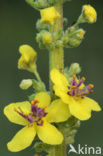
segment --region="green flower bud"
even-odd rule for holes
[[[81,68],[79,64],[78,63],[75,63],[71,64],[71,65],[69,69],[69,72],[71,75],[75,74],[79,74],[81,72]]]
[[[25,79],[23,80],[22,80],[20,84],[20,88],[25,90],[32,86],[32,84],[33,84],[31,79]]]
[[[47,47],[48,48],[52,41],[52,37],[51,33],[50,33],[47,31],[40,31],[42,32],[38,33],[36,39],[39,44],[40,48],[46,48]]]
[[[63,42],[65,47],[71,47],[69,48],[78,47],[82,41],[84,37],[85,31],[83,29],[79,29],[74,27],[69,27],[71,28],[67,29],[63,37]]]

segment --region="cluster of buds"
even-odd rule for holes
[[[39,9],[43,9],[54,5],[58,4],[62,2],[63,3],[67,1],[70,1],[68,0],[34,0],[36,1],[32,0],[26,0],[26,2],[34,8],[38,10]]]
[[[63,42],[64,47],[70,47],[68,48],[78,47],[82,41],[84,37],[85,33],[86,32],[82,29],[80,29],[76,27],[71,27],[67,29],[64,35],[62,40]]]

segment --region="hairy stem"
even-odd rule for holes
[[[49,56],[49,69],[50,71],[54,68],[58,69],[60,72],[63,72],[64,64],[64,53],[63,48],[59,47],[61,48],[58,48],[54,47],[54,49],[50,51]],[[61,18],[56,20],[55,24],[52,28],[52,33],[54,33],[58,31],[58,29],[63,29],[63,5],[61,4],[59,4],[55,6],[56,10],[60,13],[61,17]],[[53,85],[50,79],[50,89],[52,99],[53,97],[53,90],[52,85]]]
[[[58,48],[54,47],[54,49],[50,51],[49,58],[49,69],[50,71],[54,68],[58,69],[60,72],[63,72],[64,64],[64,53],[63,48],[59,47],[61,48]],[[52,33],[54,33],[58,31],[59,29],[63,29],[63,5],[61,4],[59,4],[55,6],[56,10],[60,13],[61,17],[61,18],[56,20],[55,24],[52,29]],[[66,156],[66,149],[65,140],[64,138],[64,142],[60,145],[54,147],[52,152],[52,156]],[[50,90],[52,99],[54,98],[53,89],[53,85],[50,79]]]

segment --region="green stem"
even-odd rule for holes
[[[36,69],[34,72],[34,73],[38,81],[42,84],[42,81],[38,72],[37,71]]]
[[[50,71],[54,68],[58,69],[60,72],[63,72],[64,64],[64,52],[62,47],[58,48],[54,47],[54,49],[49,52],[49,71]],[[62,4],[59,4],[55,6],[56,10],[60,13],[61,17],[61,18],[56,20],[55,24],[52,28],[52,32],[50,33],[54,33],[58,31],[58,29],[63,29],[63,8]],[[53,88],[52,90],[53,86],[52,88],[53,85],[50,79],[50,89],[52,99],[54,95],[53,94]]]
[[[63,72],[64,64],[64,53],[63,48],[59,47],[61,48],[57,48],[55,47],[54,49],[50,51],[49,58],[49,69],[50,71],[54,68],[58,69],[60,72]],[[59,4],[55,6],[56,10],[60,13],[61,17],[60,19],[56,20],[55,24],[52,29],[52,33],[54,33],[58,31],[58,29],[63,29],[63,5],[61,4]],[[66,156],[66,151],[65,138],[64,141],[61,145],[55,146],[52,152],[52,156]],[[50,79],[50,90],[52,99],[54,98],[53,89],[53,85]]]

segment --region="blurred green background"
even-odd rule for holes
[[[38,53],[38,69],[42,78],[48,87],[48,52],[45,50],[39,50],[36,42],[35,41],[35,37],[36,31],[35,24],[38,18],[40,18],[39,12],[38,12],[25,3],[25,0],[0,0],[0,96],[0,140],[0,155],[5,156],[34,156],[35,151],[30,148],[18,153],[12,153],[7,150],[6,144],[15,134],[21,127],[21,126],[10,123],[2,113],[4,107],[9,103],[13,102],[22,101],[26,99],[28,94],[30,95],[32,91],[31,89],[28,91],[22,91],[19,87],[20,81],[24,78],[33,78],[32,74],[25,71],[19,71],[17,68],[17,61],[19,57],[18,49],[19,45],[24,44],[28,44],[34,47]],[[81,11],[82,4],[87,4],[89,3],[95,7],[98,13],[98,19],[97,23],[93,24],[94,25],[86,24],[82,25],[87,32],[84,40],[80,47],[72,49],[65,49],[65,65],[67,66],[74,62],[78,62],[82,67],[82,71],[81,75],[84,75],[87,79],[87,81],[93,83],[95,86],[95,93],[90,95],[99,102],[102,107],[103,87],[103,28],[103,0],[72,0],[71,2],[64,5],[64,14],[68,19],[70,25],[76,20]],[[75,147],[77,147],[77,144],[86,145],[94,147],[99,146],[103,147],[103,123],[102,119],[103,117],[103,113],[101,112],[99,113],[93,113],[93,117],[88,121],[82,122],[81,126],[75,138]]]

